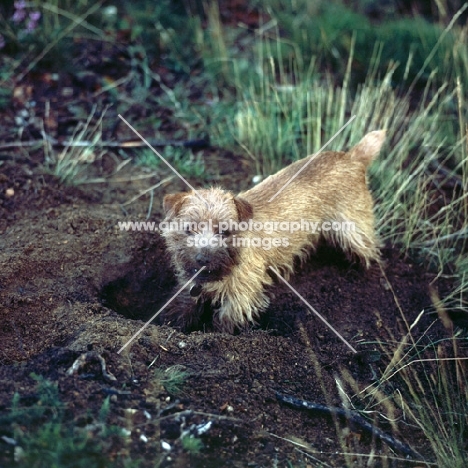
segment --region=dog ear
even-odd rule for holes
[[[166,195],[163,200],[163,210],[167,215],[170,210],[175,215],[178,213],[187,194],[182,192],[178,192],[180,193],[170,194]]]
[[[386,137],[386,130],[380,130],[371,132],[365,135],[361,141],[349,151],[351,158],[363,162],[366,166],[370,164],[376,157],[379,153],[384,142]]]
[[[243,199],[238,197],[234,197],[234,203],[235,203],[238,214],[239,220],[241,221],[248,220],[253,218],[253,208],[250,203]]]

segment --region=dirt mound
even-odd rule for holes
[[[68,404],[71,418],[88,409],[100,408],[106,396],[112,394],[111,419],[121,426],[124,412],[130,408],[136,409],[128,450],[151,465],[160,454],[161,439],[172,447],[164,457],[163,466],[270,466],[275,462],[303,460],[299,444],[307,442],[320,451],[333,453],[337,447],[337,430],[332,418],[303,413],[279,404],[274,395],[278,391],[323,404],[341,406],[336,379],[345,369],[361,386],[373,381],[380,368],[384,368],[389,357],[367,359],[371,351],[381,351],[379,343],[398,343],[421,312],[426,311],[413,330],[414,339],[435,340],[445,334],[430,306],[429,285],[443,294],[449,287],[391,249],[383,249],[383,273],[377,265],[367,273],[348,263],[340,253],[323,246],[302,268],[290,283],[314,307],[360,352],[356,357],[287,287],[278,284],[273,288],[271,305],[257,328],[234,336],[204,331],[183,334],[164,326],[150,325],[134,343],[120,355],[116,352],[172,294],[176,285],[163,242],[157,233],[119,231],[117,223],[125,218],[119,204],[101,204],[98,194],[59,186],[54,179],[36,175],[26,166],[5,164],[0,186],[2,217],[0,295],[1,382],[0,407],[9,408],[13,393],[32,394],[35,382],[30,376],[31,371],[58,382],[61,398]],[[178,401],[152,379],[155,367],[181,366],[190,375]],[[117,381],[108,382],[93,364],[86,378],[65,373],[78,356],[91,349],[99,352]],[[197,456],[182,449],[179,437],[183,428],[209,423],[210,427],[201,437],[205,448]],[[354,449],[367,453],[371,446],[385,453],[393,453],[386,445],[357,430],[344,436],[353,438]],[[419,433],[402,421],[399,436],[425,454]],[[147,212],[143,201],[132,209],[130,215]],[[13,455],[6,453],[0,461],[8,465]],[[15,195],[6,197],[6,189],[13,187]],[[144,418],[145,410],[153,419]],[[346,423],[338,428],[347,431]]]

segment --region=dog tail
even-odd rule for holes
[[[373,131],[365,135],[360,142],[349,151],[351,159],[359,160],[367,167],[377,156],[380,152],[382,146],[386,138],[386,130],[379,130],[377,131]]]

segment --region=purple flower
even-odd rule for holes
[[[26,17],[26,10],[16,9],[12,17],[12,21],[16,24],[18,24],[22,22]]]
[[[15,1],[14,4],[15,11],[12,18],[12,21],[17,24],[21,23],[26,17],[26,9],[27,5],[25,1],[21,0],[19,1]]]
[[[38,22],[41,16],[40,12],[36,11],[35,12],[31,12],[29,15],[29,21],[27,22],[26,29],[29,32],[33,32],[36,28],[38,26]]]
[[[34,11],[29,14],[29,16],[30,20],[35,21],[37,23],[41,17],[41,13],[38,11]]]
[[[25,29],[21,29],[18,34],[19,38],[23,37],[34,31],[38,26],[39,21],[41,17],[40,11],[34,10],[30,12],[30,4],[23,0],[19,0],[14,2],[14,6],[15,10],[11,20],[18,25],[22,24]]]
[[[22,10],[26,9],[27,5],[26,1],[22,0],[19,0],[14,2],[14,6],[16,10]]]
[[[5,41],[4,37],[0,34],[0,49],[4,48],[6,44]]]

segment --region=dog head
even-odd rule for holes
[[[184,278],[188,279],[205,267],[198,275],[196,281],[201,282],[219,281],[229,273],[231,269],[237,262],[238,251],[233,244],[233,238],[240,222],[253,218],[253,211],[251,205],[241,198],[234,196],[231,192],[216,188],[210,188],[191,192],[166,195],[163,202],[163,206],[166,216],[163,223],[162,234],[165,239],[178,273]]]

